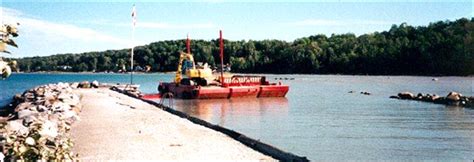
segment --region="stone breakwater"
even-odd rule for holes
[[[250,148],[219,132],[194,124],[187,120],[161,110],[155,106],[142,101],[110,90],[112,86],[95,82],[82,82],[80,83],[59,83],[39,86],[26,91],[22,94],[15,95],[14,100],[10,105],[8,114],[0,118],[0,161],[69,161],[92,160],[150,160],[155,159],[178,160],[243,160],[276,161],[272,158]],[[114,89],[126,91],[128,95],[136,97],[141,95],[137,86],[115,85]],[[81,120],[78,118],[81,113]]]
[[[98,87],[99,83],[95,81],[91,83],[87,82],[75,83],[61,83],[44,85],[36,87],[26,91],[22,95],[18,94],[14,96],[14,100],[10,106],[9,115],[6,117],[0,117],[0,139],[1,159],[10,160],[24,160],[28,161],[45,160],[75,160],[78,156],[73,154],[72,149],[73,143],[70,138],[71,125],[80,119],[78,115],[81,111],[82,106],[80,100],[80,96],[73,93],[73,89],[81,88]]]
[[[425,94],[419,93],[416,95],[410,92],[402,92],[395,96],[390,96],[390,98],[408,100],[413,100],[433,103],[440,104],[455,106],[469,107],[473,108],[474,106],[474,97],[470,97],[464,96],[460,93],[456,92],[451,92],[445,97],[439,96],[435,94]]]
[[[125,160],[129,161],[133,160],[198,161],[276,161],[276,160],[249,147],[220,132],[195,124],[189,120],[162,110],[154,102],[131,97],[129,97],[134,95],[130,93],[125,94],[116,92],[106,88],[90,89],[81,88],[73,91],[82,96],[81,100],[83,107],[81,114],[81,121],[74,124],[71,129],[72,139],[76,142],[73,151],[80,155],[80,160],[86,161]]]

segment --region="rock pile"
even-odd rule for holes
[[[73,83],[72,82],[71,87],[80,88],[99,88],[101,86],[107,86],[106,84],[102,85],[100,85],[98,81],[95,80],[91,82],[87,81],[83,81],[79,83]]]
[[[136,97],[141,97],[144,95],[140,92],[139,87],[141,86],[137,85],[133,85],[128,84],[124,85],[115,85],[110,88],[113,90],[118,90],[118,91],[126,94],[129,95]]]
[[[82,84],[75,83],[71,84],[61,82],[56,84],[50,84],[36,87],[26,91],[21,95],[15,95],[13,104],[16,105],[13,112],[7,120],[0,120],[0,135],[1,141],[0,146],[2,151],[2,155],[8,160],[24,160],[28,161],[47,160],[74,160],[78,157],[72,153],[72,148],[73,144],[69,134],[71,128],[71,124],[80,119],[78,114],[81,110],[80,97],[72,92],[75,88]]]
[[[402,92],[395,96],[390,96],[390,98],[399,99],[414,100],[428,102],[436,103],[441,104],[458,106],[469,107],[474,107],[474,97],[472,97],[462,96],[462,94],[455,92],[450,92],[446,97],[442,97],[435,94],[425,94],[419,93],[415,96],[413,93],[409,92]]]
[[[373,93],[366,91],[361,91],[360,94],[365,95],[370,95]],[[355,93],[357,92],[352,90],[347,93]]]
[[[360,91],[360,94],[367,95],[371,95],[371,93],[366,91],[362,91],[361,93]]]

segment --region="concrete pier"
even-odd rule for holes
[[[221,133],[193,123],[187,120],[171,114],[159,109],[155,106],[114,91],[104,88],[97,89],[75,89],[74,92],[81,95],[82,112],[80,114],[81,120],[76,123],[72,126],[72,138],[75,144],[73,148],[73,153],[78,153],[81,160],[197,160],[214,160],[212,161],[232,160],[276,161],[276,160],[252,149],[233,139]]]

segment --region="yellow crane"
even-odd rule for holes
[[[211,82],[212,82],[214,78],[213,79],[212,70],[205,64],[206,65],[200,67],[196,67],[193,56],[192,54],[183,52],[180,52],[180,54],[177,71],[176,70],[175,82],[176,84],[193,85],[199,85],[203,86],[207,85]],[[183,72],[187,77],[188,78],[183,78]]]

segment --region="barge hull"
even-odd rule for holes
[[[229,88],[223,87],[198,87],[196,91],[195,89],[195,94],[194,98],[197,99],[222,99],[229,98],[231,93],[231,91]]]
[[[268,86],[262,85],[261,87],[260,85],[260,90],[258,96],[259,97],[285,97],[285,96],[289,90],[289,86],[285,85],[272,85]]]
[[[222,99],[231,98],[250,97],[254,98],[263,97],[285,97],[285,96],[289,90],[289,86],[285,85],[267,85],[245,86],[230,86],[226,87],[214,86],[206,87],[200,86],[178,85],[171,83],[161,83],[160,93],[163,97],[165,93],[171,92],[175,98],[190,99]]]
[[[259,87],[257,86],[244,86],[240,87],[229,87],[230,91],[230,95],[229,98],[246,97],[252,97],[256,98],[258,95],[259,91]]]

